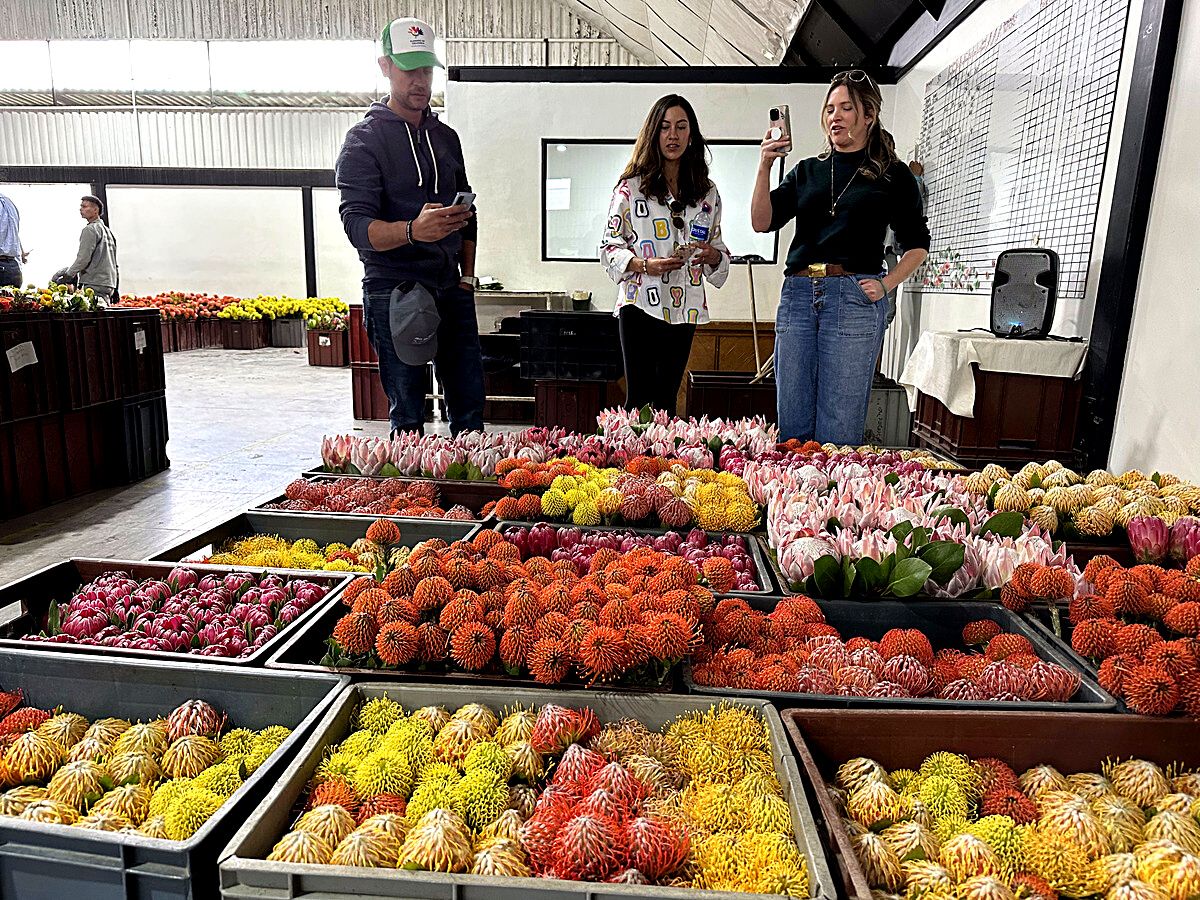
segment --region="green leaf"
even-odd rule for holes
[[[1035,472],[1031,475],[1030,482],[1030,488],[1041,488],[1043,479],[1041,475]]]
[[[856,564],[856,568],[859,579],[866,593],[871,594],[879,592],[887,583],[881,565],[870,557],[861,557]]]
[[[907,542],[914,553],[924,546],[928,544],[930,539],[930,532],[928,528],[924,527],[918,527],[913,529]]]
[[[647,425],[651,423],[653,419],[653,412],[651,407],[648,403],[639,410],[639,422],[644,425]]]
[[[813,576],[814,584],[818,596],[827,598],[841,596],[840,591],[842,580],[842,573],[840,565],[833,556],[821,556],[815,561]]]
[[[1021,513],[1014,511],[1009,511],[996,514],[986,521],[980,530],[980,535],[985,535],[989,533],[993,533],[1001,537],[1016,538],[1020,536],[1024,523],[1024,517]]]
[[[350,462],[346,462],[346,470],[347,474],[356,475],[362,475],[361,470],[354,464]]]
[[[969,524],[969,518],[963,510],[954,506],[946,505],[934,509],[930,514],[935,522],[941,521],[943,519],[949,520],[952,525]]]
[[[379,475],[383,477],[401,477],[402,474],[396,466],[390,462],[387,462],[380,470]]]
[[[1156,471],[1152,475],[1150,479],[1156,486],[1161,487],[1162,485],[1162,478],[1160,473]]]
[[[884,477],[884,482],[889,485],[893,486],[899,483],[900,479],[898,475],[893,472]]]
[[[710,450],[714,455],[714,459],[718,455],[724,443],[722,437],[715,435],[708,441],[708,446]]]
[[[825,529],[828,533],[833,533],[842,526],[838,517],[832,517],[826,522]]]
[[[857,573],[857,569],[850,556],[843,557],[842,570],[843,575],[842,588],[843,596],[848,597],[853,596],[853,589]]]
[[[891,576],[898,561],[895,554],[890,554],[880,561],[880,571],[882,578],[882,582],[881,587],[890,582]]]
[[[447,467],[445,478],[448,480],[465,480],[468,473],[468,467],[463,463],[454,463]]]
[[[899,562],[896,566],[888,586],[888,594],[897,597],[909,597],[918,593],[928,579],[932,571],[932,567],[927,562],[915,557],[910,557]]]
[[[964,545],[950,541],[935,541],[924,546],[918,553],[919,558],[929,564],[932,569],[930,578],[940,585],[945,586],[958,570],[963,566],[965,550]]]
[[[480,467],[472,461],[467,464],[466,470],[467,480],[474,481],[478,481],[483,480],[483,473]]]
[[[60,633],[60,610],[57,600],[52,600],[49,609],[47,625],[47,631],[50,636],[54,636]]]
[[[913,527],[912,523],[906,520],[898,523],[891,528],[888,532],[896,539],[898,543],[902,543],[912,531]]]

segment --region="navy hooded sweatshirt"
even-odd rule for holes
[[[364,288],[369,292],[389,292],[400,282],[417,281],[430,287],[449,287],[460,281],[460,257],[463,240],[476,241],[477,225],[473,215],[464,228],[436,242],[420,242],[386,251],[373,250],[368,237],[368,227],[374,219],[390,222],[416,219],[425,203],[449,205],[458,191],[470,191],[459,136],[427,108],[419,126],[413,127],[387,107],[386,99],[373,103],[364,119],[348,131],[336,164],[336,184],[340,192],[340,213],[344,228],[365,267]]]

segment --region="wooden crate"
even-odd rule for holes
[[[223,327],[223,344],[226,349],[249,350],[261,349],[269,346],[269,322],[265,320],[239,320],[225,319]]]
[[[349,320],[349,357],[351,364],[378,364],[378,359],[369,341],[364,321],[364,307],[360,304],[350,305]]]
[[[686,390],[686,408],[688,416],[697,417],[703,416],[740,419],[749,416],[761,415],[769,422],[777,421],[776,389],[774,378],[769,378],[758,384],[751,384],[752,372],[691,371],[687,373]]]

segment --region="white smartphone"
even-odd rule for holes
[[[458,192],[450,205],[453,206],[465,206],[469,208],[473,206],[476,198],[476,194],[468,192]]]
[[[770,134],[773,140],[787,140],[786,152],[790,152],[792,148],[791,138],[790,111],[788,105],[781,104],[770,109]]]

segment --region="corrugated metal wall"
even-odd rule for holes
[[[136,113],[128,109],[19,110],[9,109],[0,114],[0,165],[57,166],[86,166],[91,165],[234,168],[331,168],[348,128],[363,116],[360,110],[141,110]]]
[[[29,40],[93,38],[126,39],[377,39],[384,24],[397,16],[412,15],[428,20],[441,37],[588,38],[609,37],[555,0],[324,0],[318,3],[311,0],[87,0],[0,0],[0,22],[4,22],[4,39]]]

